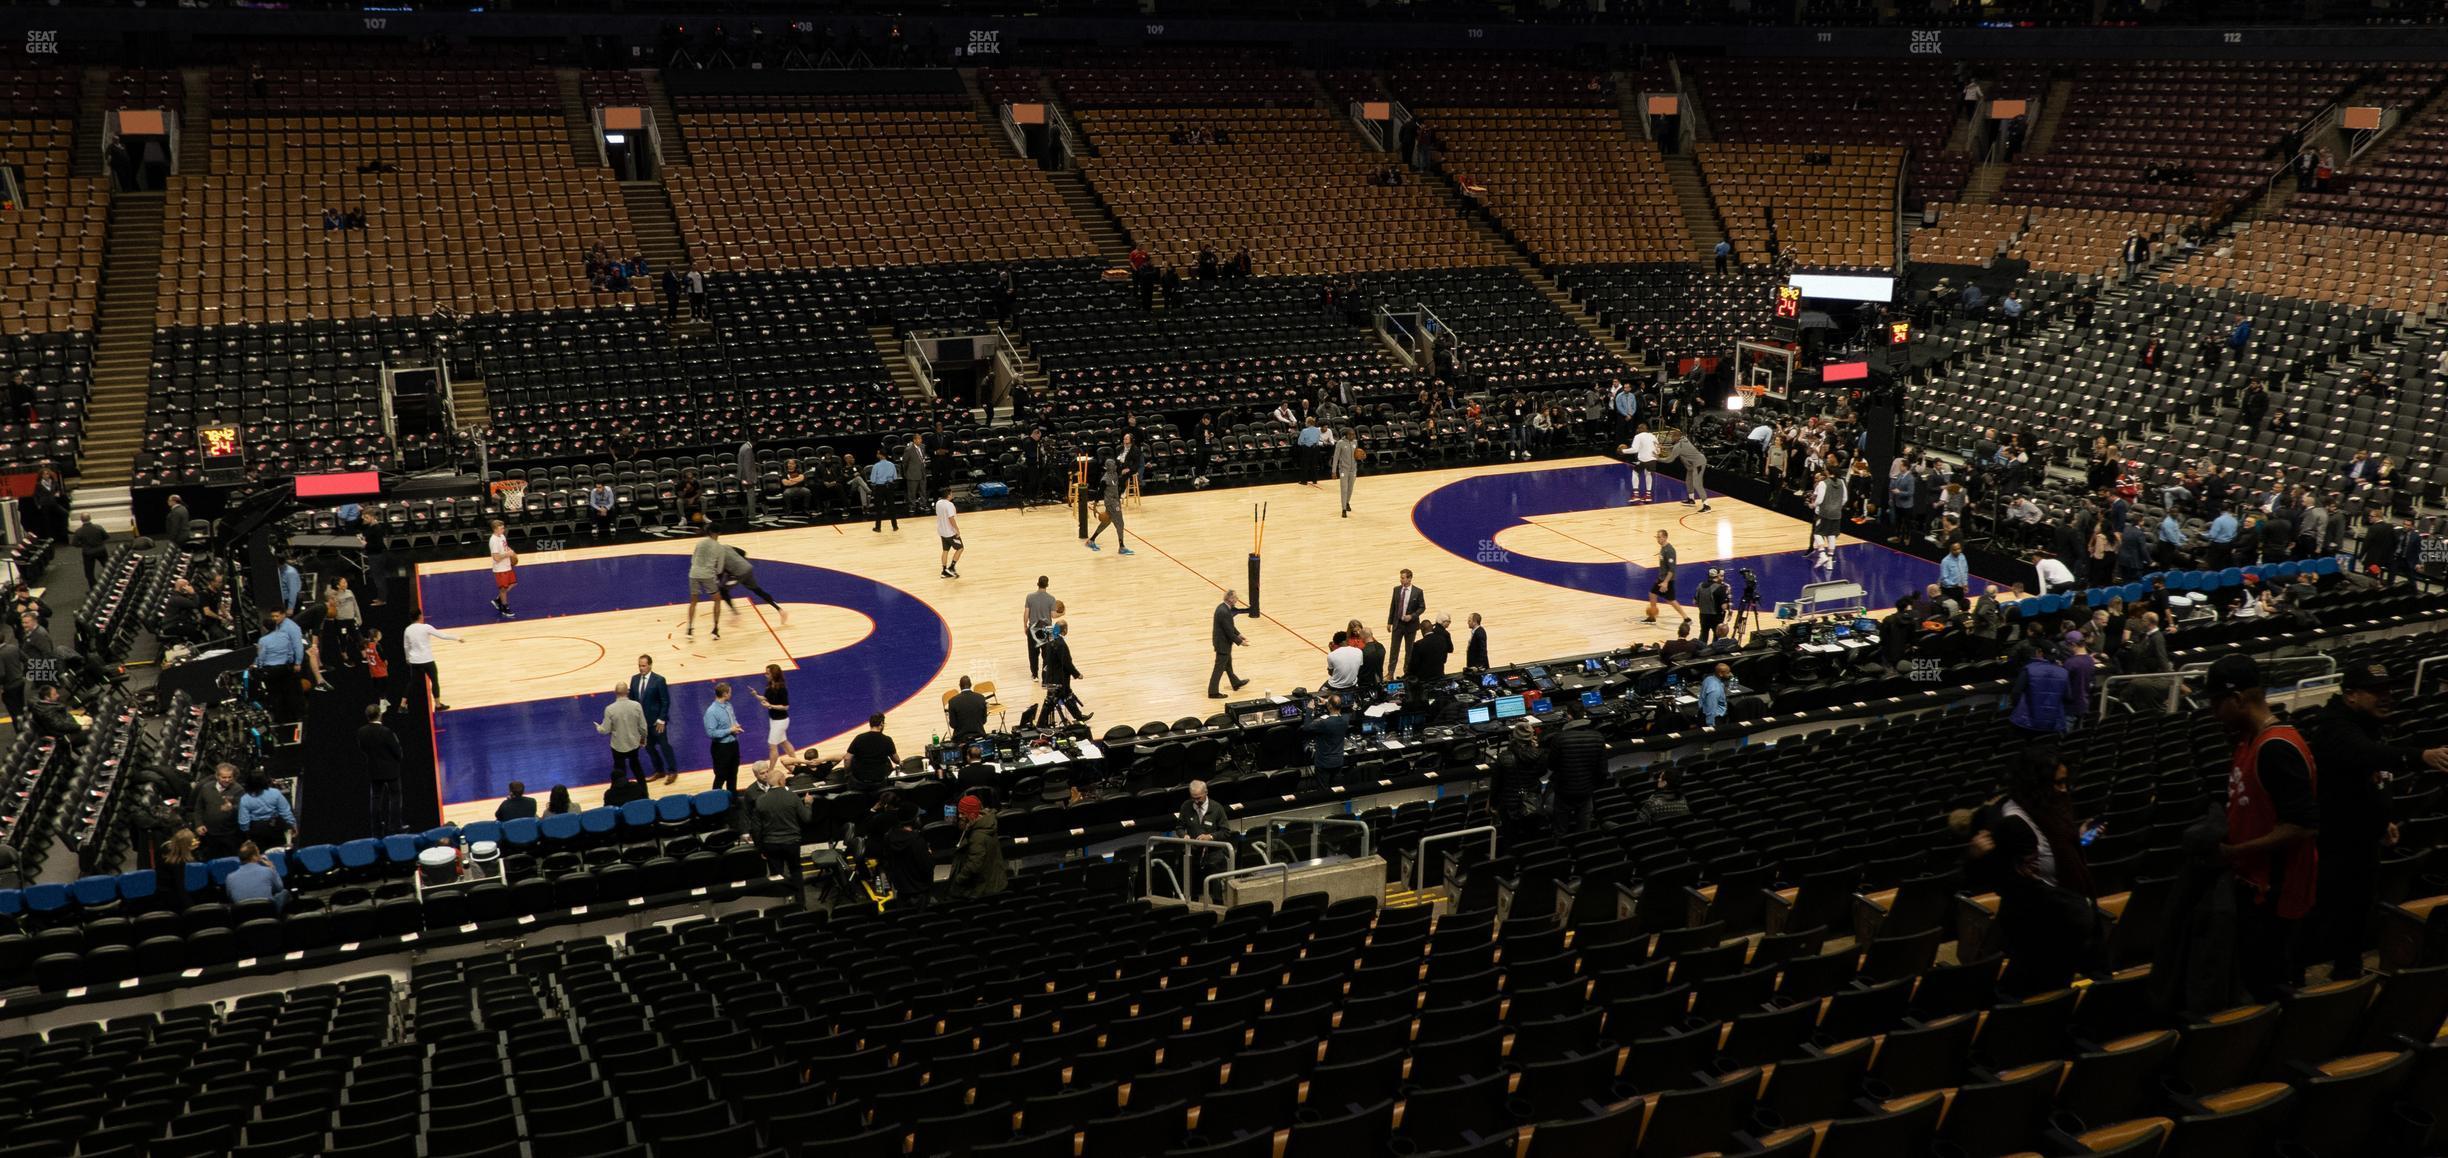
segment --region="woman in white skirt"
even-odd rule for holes
[[[781,668],[775,664],[768,664],[765,670],[766,682],[762,691],[754,693],[760,705],[764,707],[769,717],[768,732],[769,756],[767,762],[769,766],[775,765],[795,751],[788,738],[788,688]]]

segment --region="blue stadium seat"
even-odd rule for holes
[[[2324,577],[2333,576],[2339,573],[2340,565],[2336,556],[2322,556],[2308,561],[2312,571],[2317,575]]]
[[[538,819],[522,817],[503,822],[501,826],[503,843],[514,849],[531,847],[537,843],[540,833],[540,825]]]
[[[2240,568],[2230,567],[2220,571],[2217,575],[2217,581],[2219,589],[2231,589],[2243,586],[2244,571]]]
[[[293,867],[290,850],[276,848],[264,852],[264,859],[283,879],[290,877]],[[332,846],[313,846],[322,849],[328,849]]]
[[[2133,582],[2125,585],[2117,590],[2117,594],[2129,605],[2145,597],[2148,592],[2147,584],[2140,582]]]
[[[622,816],[622,810],[614,807],[603,806],[584,810],[578,814],[583,832],[590,836],[601,837],[613,833],[619,826]]]
[[[155,896],[158,890],[157,872],[148,868],[121,873],[117,879],[118,894],[124,900],[132,904],[144,902]]]
[[[459,826],[448,824],[421,833],[422,848],[445,843],[456,843],[460,833]]]
[[[411,834],[399,833],[385,836],[382,841],[386,860],[395,865],[413,865],[423,845],[419,837]]]
[[[2277,574],[2280,578],[2291,580],[2303,574],[2307,567],[2307,563],[2303,561],[2289,560],[2276,565]]]
[[[498,821],[484,820],[462,826],[461,835],[466,843],[471,846],[478,842],[492,842],[498,844],[502,841],[501,825]]]
[[[733,793],[723,789],[713,789],[695,794],[692,801],[696,817],[703,819],[727,818],[733,806]]]
[[[24,890],[25,907],[29,913],[40,915],[60,912],[67,908],[72,899],[68,885],[59,883],[45,883],[31,886]]]
[[[294,852],[294,859],[299,870],[314,876],[322,876],[336,871],[340,866],[339,850],[334,846],[326,844],[302,847]],[[216,884],[227,875],[216,871]]]
[[[70,887],[70,893],[76,904],[89,909],[105,907],[116,903],[119,899],[117,878],[113,875],[96,875],[79,878]]]
[[[653,826],[656,816],[656,805],[651,799],[638,799],[629,801],[620,806],[620,816],[624,830],[648,830]]]
[[[185,891],[191,895],[216,885],[219,879],[208,862],[190,861],[185,865],[182,878]]]
[[[22,889],[0,889],[0,916],[13,917],[23,912],[25,908],[24,898]]]
[[[657,820],[666,823],[685,822],[695,815],[692,796],[676,793],[653,800]]]
[[[577,840],[583,832],[582,814],[572,812],[552,814],[542,817],[539,823],[540,836],[543,841],[557,844]]]
[[[361,838],[342,843],[337,849],[337,855],[341,865],[348,870],[357,871],[372,869],[382,858],[383,845],[381,841],[371,838]]]

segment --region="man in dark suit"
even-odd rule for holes
[[[1208,696],[1213,699],[1227,698],[1225,693],[1218,690],[1218,679],[1229,678],[1233,690],[1238,691],[1248,682],[1237,675],[1233,668],[1231,651],[1234,646],[1246,645],[1247,640],[1238,630],[1234,620],[1239,614],[1240,601],[1236,591],[1227,589],[1212,615],[1211,643],[1215,657],[1210,676]]]
[[[1415,636],[1425,610],[1424,592],[1412,583],[1413,573],[1407,568],[1400,572],[1398,583],[1391,593],[1387,622],[1389,634],[1387,662],[1391,670],[1400,671],[1405,647]]]
[[[953,740],[965,740],[985,735],[989,704],[985,697],[973,690],[971,678],[965,675],[959,678],[958,691],[946,703],[947,723]]]
[[[1487,635],[1479,613],[1470,613],[1466,620],[1470,629],[1466,649],[1465,670],[1484,670],[1489,667]]]
[[[361,757],[365,762],[371,831],[378,837],[398,831],[403,827],[400,781],[403,752],[398,736],[382,722],[381,705],[368,704],[363,712],[366,722],[357,732],[357,742]]]
[[[668,723],[671,711],[671,701],[667,681],[653,670],[652,656],[643,654],[638,657],[638,671],[629,682],[630,698],[638,703],[646,717],[648,730],[644,747],[656,774],[662,775],[666,784],[676,781],[679,764],[668,735]]]

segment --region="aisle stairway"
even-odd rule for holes
[[[1049,176],[1070,213],[1085,229],[1099,256],[1110,265],[1120,265],[1126,261],[1131,245],[1128,233],[1077,169],[1050,171]]]
[[[1688,231],[1693,239],[1693,260],[1714,262],[1715,245],[1727,238],[1720,218],[1695,160],[1690,155],[1670,155],[1663,158],[1665,167]],[[1756,255],[1736,255],[1748,258]]]
[[[662,271],[685,269],[690,256],[679,228],[666,188],[659,181],[621,181],[619,185],[639,252],[646,256],[650,273],[637,288],[642,301],[661,311]],[[686,319],[685,309],[674,332],[685,335],[703,334],[706,324]]]
[[[97,322],[97,357],[78,471],[84,486],[128,484],[145,430],[152,346],[160,275],[165,193],[115,193],[111,201]]]
[[[868,326],[871,340],[882,358],[898,394],[906,400],[922,404],[931,401],[932,395],[904,352],[901,338],[893,326]]]
[[[1967,205],[1988,205],[1992,203],[2005,175],[2007,165],[2003,163],[1984,163],[1977,166],[1969,177],[1961,195],[1959,203]]]
[[[1465,206],[1465,216],[1475,230],[1500,249],[1507,263],[1554,304],[1558,310],[1609,351],[1615,358],[1629,366],[1641,367],[1642,361],[1602,323],[1533,262],[1521,248],[1482,212]],[[1459,201],[1459,190],[1454,194]]]
[[[565,124],[570,143],[573,163],[582,169],[604,164],[591,113],[586,103],[579,70],[572,68],[555,69]]]
[[[675,108],[657,70],[640,70],[648,92],[648,102],[654,116],[657,129],[661,163],[664,167],[690,163],[690,156]]]

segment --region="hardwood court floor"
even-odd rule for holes
[[[915,755],[944,724],[938,704],[960,675],[995,684],[1012,722],[1035,697],[1023,642],[1021,601],[1042,573],[1066,609],[1082,700],[1104,727],[1212,714],[1220,703],[1207,697],[1210,615],[1225,587],[1245,590],[1255,505],[1267,505],[1260,617],[1245,620],[1236,665],[1252,695],[1318,685],[1329,636],[1355,618],[1380,630],[1398,570],[1411,567],[1431,614],[1451,613],[1458,671],[1470,611],[1483,615],[1498,665],[1672,638],[1675,616],[1647,625],[1639,617],[1657,556],[1653,533],[1664,527],[1679,549],[1678,595],[1687,604],[1712,562],[1758,569],[1764,607],[1826,577],[1861,580],[1874,606],[1935,580],[1935,564],[1848,538],[1831,571],[1811,567],[1804,523],[1721,497],[1705,515],[1680,504],[1681,484],[1659,477],[1654,505],[1625,506],[1630,471],[1608,458],[1585,458],[1361,478],[1350,519],[1338,518],[1335,487],[1290,484],[1152,496],[1126,519],[1135,556],[1082,548],[1070,512],[1054,508],[963,512],[961,579],[940,579],[931,517],[904,518],[899,531],[847,524],[725,535],[758,563],[757,579],[786,603],[788,620],[762,604],[725,617],[723,639],[710,638],[710,607],[700,607],[697,635],[685,635],[687,540],[547,551],[523,543],[516,620],[499,620],[485,604],[493,590],[484,558],[426,564],[418,579],[430,620],[460,641],[436,644],[448,710],[435,719],[446,820],[487,818],[513,778],[539,798],[558,782],[592,805],[610,772],[606,743],[592,730],[610,693],[647,653],[673,686],[672,733],[687,789],[709,784],[701,716],[715,679],[732,681],[749,760],[763,756],[763,719],[747,693],[769,662],[789,673],[793,742],[836,755],[872,711],[885,711],[901,753]]]

